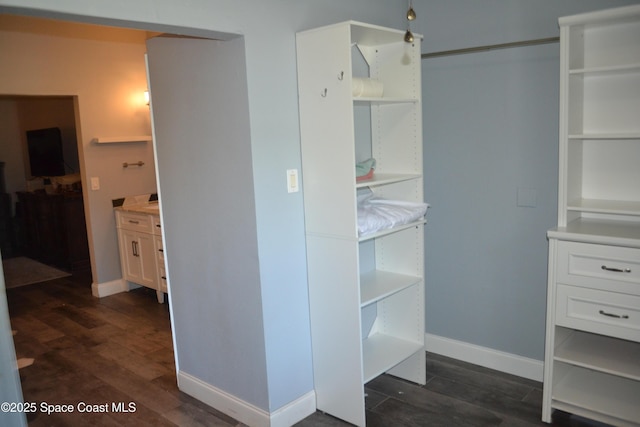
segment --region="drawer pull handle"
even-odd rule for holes
[[[620,272],[627,273],[631,273],[631,269],[629,268],[624,268],[624,269],[608,267],[606,265],[602,265],[601,268],[603,270],[614,272]]]
[[[162,253],[165,251],[161,248],[157,250],[160,252]]]
[[[139,221],[133,220],[128,220],[129,223],[135,224],[139,224]]]
[[[599,314],[610,317],[622,319],[627,319],[630,317],[627,315],[619,315],[611,313],[608,313],[602,310],[599,310]]]

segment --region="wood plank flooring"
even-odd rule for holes
[[[78,274],[72,277],[8,290],[7,294],[17,357],[35,359],[33,365],[20,369],[24,401],[51,404],[73,404],[107,405],[110,412],[45,414],[40,410],[28,416],[29,426],[72,426],[85,425],[108,426],[242,426],[239,422],[177,390],[168,308],[167,304],[158,304],[154,292],[144,288],[99,299],[91,296],[89,275]],[[541,405],[541,384],[428,353],[427,361],[428,383],[421,387],[384,374],[366,385],[367,424],[372,427],[421,426],[548,426],[540,421]],[[299,423],[298,427],[343,426],[349,425],[319,411]],[[553,426],[587,427],[599,425],[564,414],[556,414]],[[129,409],[129,402],[135,406],[135,412],[117,413],[112,410],[113,402]]]

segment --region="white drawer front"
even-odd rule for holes
[[[581,243],[562,241],[558,242],[558,282],[586,286],[593,288],[640,295],[640,249]]]
[[[137,231],[147,233],[152,233],[153,228],[152,226],[152,222],[149,215],[132,213],[128,212],[116,211],[117,223],[117,227],[133,231]]]
[[[640,341],[640,297],[629,295],[559,284],[557,287],[556,320],[557,325],[573,328],[634,341]]]

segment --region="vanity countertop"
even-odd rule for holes
[[[120,206],[114,208],[114,209],[124,211],[141,213],[155,215],[159,215],[159,206],[158,202],[147,202],[149,203],[135,204],[127,204]]]
[[[147,214],[159,216],[159,207],[157,194],[142,194],[140,195],[134,195],[112,200],[112,203],[114,210],[124,212],[131,212]]]

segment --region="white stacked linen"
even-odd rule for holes
[[[410,223],[418,220],[424,217],[429,206],[427,203],[419,203],[386,199],[376,196],[372,193],[358,195],[358,227],[359,235],[362,236],[383,230]]]

